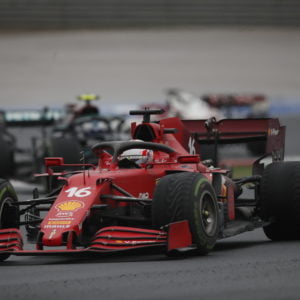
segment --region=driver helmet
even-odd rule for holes
[[[152,150],[142,149],[130,149],[125,151],[119,156],[119,160],[126,159],[133,161],[139,165],[149,163],[153,161],[153,152]]]

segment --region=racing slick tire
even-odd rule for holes
[[[80,154],[81,148],[79,143],[76,138],[70,137],[51,137],[48,142],[48,147],[46,152],[49,157],[61,157],[64,159],[64,163],[68,164],[69,163],[80,163]],[[59,186],[59,182],[56,177],[52,177],[50,180],[50,188],[51,190],[58,187]],[[64,170],[60,167],[54,167],[53,170],[57,172]]]
[[[260,190],[261,214],[262,220],[271,221],[269,225],[263,227],[264,232],[268,238],[275,241],[282,240],[291,240],[300,239],[300,162],[277,162],[269,165],[265,168],[262,179]]]
[[[19,228],[19,222],[20,220],[18,206],[14,205],[18,200],[17,201],[17,196],[15,191],[11,184],[6,180],[2,179],[0,179],[0,229],[11,228]],[[0,262],[6,260],[10,255],[11,254],[0,254]]]
[[[212,186],[203,174],[188,172],[182,172],[168,175],[160,179],[154,193],[152,208],[152,223],[155,228],[159,228],[165,225],[182,220],[188,220],[192,236],[193,242],[197,247],[199,254],[204,255],[213,249],[219,233],[219,212],[215,192]]]

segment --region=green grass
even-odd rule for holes
[[[243,178],[241,177],[251,176],[252,174],[252,166],[235,166],[234,168],[233,166],[232,173],[232,178]]]

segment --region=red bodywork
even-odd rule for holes
[[[204,120],[182,121],[177,118],[169,118],[156,123],[132,124],[132,137],[150,143],[156,143],[158,148],[153,150],[154,154],[153,161],[135,169],[119,167],[116,155],[112,155],[105,151],[105,145],[98,144],[92,149],[99,157],[98,167],[86,164],[78,165],[87,169],[76,172],[70,177],[68,172],[56,173],[64,184],[40,225],[36,246],[36,250],[24,250],[21,233],[16,229],[0,229],[0,249],[6,253],[18,255],[30,255],[68,253],[97,252],[117,251],[149,247],[162,247],[169,251],[192,246],[192,238],[187,221],[174,223],[158,230],[152,229],[151,218],[142,218],[140,214],[135,214],[141,207],[145,210],[150,206],[156,184],[165,175],[177,172],[201,172],[213,184],[214,177],[218,175],[226,175],[227,171],[222,169],[209,167],[202,163],[198,153],[202,142],[213,142],[217,138],[219,142],[226,142],[251,139],[263,139],[267,141],[267,149],[266,154],[271,154],[274,160],[283,159],[277,154],[283,152],[285,128],[280,125],[277,119],[223,120],[217,122]],[[228,220],[235,220],[235,210],[234,185],[223,182],[221,188],[221,201],[228,204]],[[42,175],[53,175],[52,166],[69,167],[61,158],[46,158],[47,173]],[[123,225],[107,224],[106,218],[121,219]],[[159,144],[170,148],[160,151]],[[103,212],[101,222],[97,212]],[[129,225],[141,223],[142,227]],[[110,215],[106,215],[106,209]]]

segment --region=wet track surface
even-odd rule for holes
[[[136,102],[140,99],[148,101],[162,97],[162,89],[174,85],[189,89],[196,92],[217,91],[255,91],[294,96],[299,92],[299,53],[300,45],[297,30],[291,32],[271,30],[256,32],[251,30],[246,34],[242,31],[231,32],[212,30],[200,32],[183,30],[178,33],[161,31],[158,35],[151,33],[135,32],[123,32],[110,34],[105,32],[53,33],[18,34],[1,36],[0,60],[2,67],[0,72],[2,96],[1,104],[8,106],[42,106],[46,102],[58,106],[63,104],[62,99],[73,101],[74,95],[98,88],[105,98]],[[205,257],[195,256],[176,259],[167,258],[164,254],[141,254],[86,258],[62,257],[11,257],[5,262],[0,264],[0,299],[129,299],[221,299],[300,299],[300,242],[270,242],[259,229],[228,239],[219,241],[214,251]],[[281,117],[282,123],[288,126],[287,134],[286,155],[297,157],[300,153],[298,134],[299,117]],[[29,199],[33,186],[16,183],[20,199]]]
[[[114,299],[219,299],[224,297],[228,299],[299,299],[300,257],[299,250],[300,242],[273,243],[267,240],[261,230],[257,230],[232,238],[218,242],[215,251],[204,257],[196,256],[177,259],[170,259],[160,254],[126,255],[88,259],[82,259],[55,257],[13,257],[1,265],[0,283],[1,293],[1,299],[64,299],[68,297],[75,299],[89,298]]]

